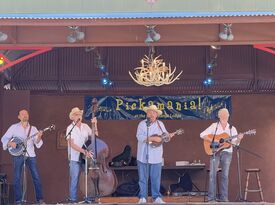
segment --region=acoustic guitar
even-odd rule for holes
[[[179,129],[175,131],[176,132],[171,133],[171,138],[169,137],[169,133],[164,133],[161,135],[153,135],[149,137],[156,137],[156,140],[155,141],[151,141],[149,142],[150,146],[154,148],[157,147],[158,147],[165,142],[169,142],[172,137],[176,135],[180,135],[184,133],[184,130],[183,129]]]
[[[224,149],[230,148],[232,144],[231,145],[230,141],[238,136],[238,135],[231,136],[231,137],[226,133],[221,133],[223,134],[216,135],[214,141],[217,144],[219,144],[218,149],[217,147],[216,152],[220,151]],[[213,134],[209,134],[204,141],[204,149],[207,155],[213,155],[213,151],[211,147],[211,144],[214,136]],[[248,135],[255,135],[256,133],[256,129],[252,129],[252,130],[247,131],[241,134]],[[210,138],[210,142],[209,140]]]

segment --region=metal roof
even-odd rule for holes
[[[208,18],[215,17],[231,17],[266,16],[275,16],[275,11],[273,12],[151,12],[119,13],[88,13],[84,14],[84,13],[67,14],[61,13],[63,14],[53,14],[49,13],[41,14],[0,14],[0,19],[136,19],[167,18],[205,18],[210,17]]]

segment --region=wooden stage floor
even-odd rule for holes
[[[175,204],[180,205],[178,204],[186,205],[190,204],[191,205],[198,205],[207,204],[205,205],[211,204],[220,205],[218,204],[225,205],[252,205],[269,204],[273,204],[275,205],[275,203],[261,202],[204,202],[204,197],[202,196],[181,196],[179,197],[164,197],[163,199],[166,203],[170,205]],[[100,198],[99,203],[94,203],[92,204],[97,204],[116,205],[130,205],[137,204],[139,198],[135,197],[104,197]],[[146,204],[153,204],[151,199],[149,197],[149,202]],[[67,203],[51,203],[54,204],[58,204],[60,205],[65,204],[69,204]],[[80,204],[82,203],[77,203]]]

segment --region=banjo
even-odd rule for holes
[[[22,155],[25,149],[27,141],[32,138],[36,136],[39,133],[37,132],[34,134],[29,136],[25,139],[23,140],[22,138],[18,137],[12,137],[10,141],[16,143],[16,147],[14,148],[10,146],[8,146],[8,150],[10,154],[14,156],[18,156]],[[51,131],[55,129],[55,124],[54,126],[53,124],[48,127],[42,130],[42,132],[49,131]]]

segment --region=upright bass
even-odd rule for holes
[[[95,134],[95,125],[96,124],[92,123],[92,134],[87,142],[83,146],[83,148],[94,153],[94,158],[87,160],[88,170],[88,175],[87,192],[89,197],[98,198],[104,196],[110,195],[116,190],[117,184],[117,179],[114,171],[109,168],[106,161],[109,155],[109,149],[107,145],[103,140],[98,138]],[[80,190],[84,195],[85,191],[85,173],[81,171],[79,180],[80,186]],[[95,97],[92,101],[92,117],[94,119],[97,108],[97,100]],[[81,154],[82,159],[86,158]],[[82,160],[83,162],[86,160]]]

